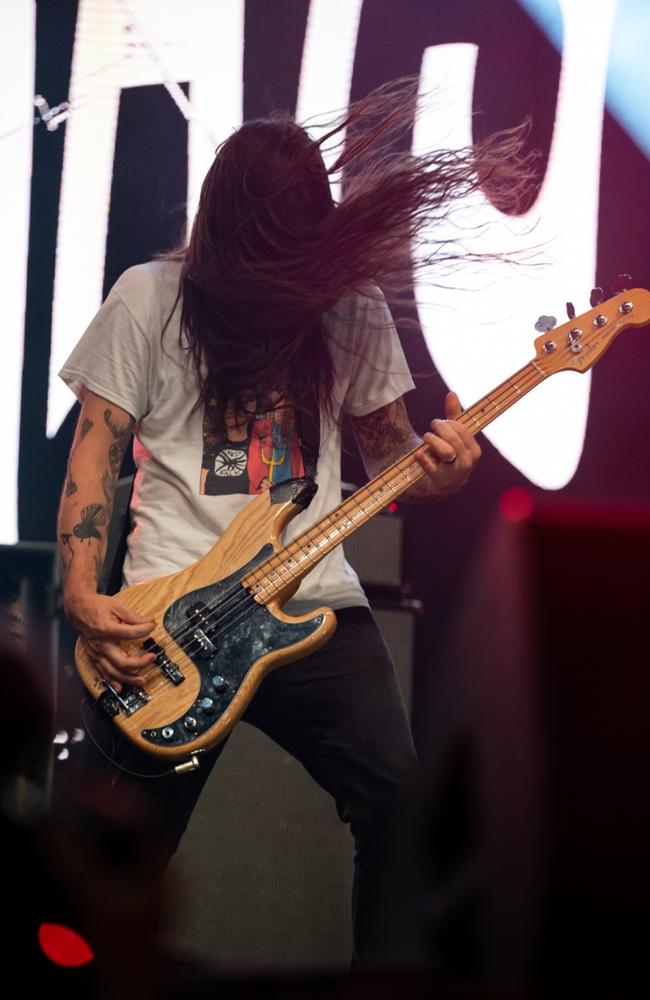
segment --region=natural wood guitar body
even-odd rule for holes
[[[125,603],[157,622],[150,636],[158,661],[146,671],[145,687],[127,689],[118,697],[91,667],[81,641],[77,645],[76,663],[87,689],[97,698],[120,729],[139,747],[158,756],[180,760],[222,741],[242,714],[266,673],[284,663],[304,657],[324,643],[336,627],[332,609],[322,608],[300,618],[287,616],[281,608],[296,590],[301,580],[327,554],[424,475],[417,453],[428,450],[424,443],[401,458],[284,547],[279,538],[286,524],[309,503],[317,487],[307,479],[288,480],[259,495],[235,518],[217,544],[200,561],[175,574],[127,588],[119,595]],[[549,376],[561,371],[586,372],[601,357],[622,330],[650,322],[650,291],[632,288],[553,329],[548,329],[535,340],[535,358],[462,413],[458,419],[475,435]],[[142,652],[139,642],[123,645],[128,652]]]
[[[337,626],[333,610],[324,607],[297,618],[285,614],[281,606],[296,591],[299,580],[276,587],[273,597],[262,604],[240,580],[280,547],[280,534],[288,522],[305,508],[315,488],[304,480],[292,480],[257,496],[231,523],[221,538],[203,558],[182,571],[128,587],[120,592],[120,601],[156,622],[149,637],[161,651],[158,661],[144,671],[145,688],[125,688],[117,699],[92,666],[81,639],[76,648],[76,665],[86,689],[107,709],[117,727],[143,751],[176,761],[223,741],[245,710],[265,675],[280,665],[304,657],[327,641]],[[121,643],[124,650],[133,655],[143,653],[143,641]],[[202,612],[189,613],[197,604],[204,606]]]

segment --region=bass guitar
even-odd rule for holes
[[[182,571],[128,587],[120,592],[120,600],[157,623],[146,640],[122,642],[124,650],[133,656],[147,650],[156,654],[155,662],[144,670],[144,686],[126,686],[118,693],[91,665],[82,640],[77,641],[75,659],[83,684],[122,733],[142,750],[175,763],[190,759],[190,767],[198,764],[198,754],[224,740],[246,708],[265,675],[281,665],[304,657],[326,642],[337,626],[334,612],[324,606],[300,617],[286,615],[282,606],[295,593],[301,580],[324,556],[425,474],[415,456],[427,446],[423,444],[398,460],[293,541],[283,546],[281,535],[287,524],[309,504],[318,487],[306,478],[285,481],[260,494],[236,516],[217,543],[202,558]],[[560,371],[584,372],[590,369],[624,328],[650,322],[650,292],[636,288],[623,293],[560,326],[541,334],[535,341],[535,358],[464,412],[459,418],[475,435],[549,376]]]

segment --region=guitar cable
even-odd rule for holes
[[[134,771],[117,762],[100,744],[91,731],[88,718],[85,711],[87,706],[93,708],[94,704],[86,697],[82,697],[80,705],[80,713],[84,728],[93,745],[110,764],[122,772],[136,778],[149,779],[155,779],[167,777],[176,774],[181,774],[198,769],[199,765],[199,759],[197,754],[193,754],[188,762],[184,762],[157,773],[146,773]],[[115,735],[113,731],[113,752],[115,752]]]

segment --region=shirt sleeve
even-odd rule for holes
[[[148,411],[148,375],[150,368],[150,347],[146,333],[134,317],[120,294],[118,284],[113,288],[58,374],[79,399],[84,387],[122,408],[137,421]]]
[[[377,289],[370,295],[364,296],[358,295],[352,304],[350,349],[346,351],[350,373],[349,383],[343,403],[344,411],[353,416],[363,416],[392,402],[415,387],[399,339],[392,316],[382,293]]]

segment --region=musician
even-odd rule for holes
[[[309,508],[292,522],[288,536],[305,530],[340,502],[340,434],[343,415],[349,415],[368,475],[372,477],[422,441],[410,425],[403,397],[414,386],[382,290],[407,288],[412,266],[411,249],[429,212],[444,212],[449,201],[494,176],[517,183],[519,175],[508,163],[515,146],[510,136],[465,150],[419,157],[385,151],[413,108],[401,89],[386,89],[357,104],[327,139],[348,134],[345,149],[331,173],[344,169],[347,186],[340,204],[334,203],[319,143],[285,115],[246,123],[220,146],[202,187],[199,207],[187,245],[161,259],[132,267],[121,276],[60,373],[82,403],[62,496],[58,529],[67,615],[81,636],[94,668],[119,691],[124,684],[140,683],[154,655],[126,656],[117,641],[144,639],[154,624],[114,597],[96,593],[117,476],[131,436],[136,472],[124,582],[131,584],[182,569],[203,555],[255,493],[287,478],[314,474],[319,489]],[[376,892],[381,832],[416,756],[394,668],[358,580],[338,547],[307,576],[285,610],[303,612],[324,604],[335,609],[339,627],[321,651],[267,675],[244,717],[297,757],[333,798],[355,837],[354,943],[357,960],[390,956],[390,943],[368,929]],[[447,394],[444,419],[434,420],[424,438],[429,452],[419,460],[425,473],[403,499],[426,500],[448,496],[462,486],[481,455],[478,444],[461,422],[458,397]],[[199,772],[142,783],[142,795],[155,795],[164,814],[161,829],[173,854],[218,752],[204,754]],[[160,763],[122,744],[118,758],[137,771]],[[444,259],[443,245],[430,250]]]

